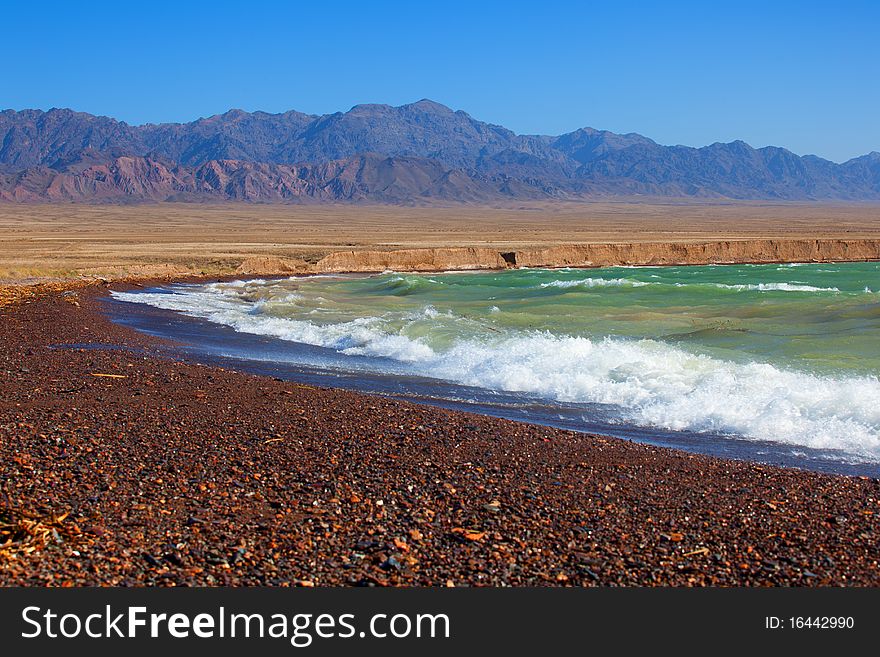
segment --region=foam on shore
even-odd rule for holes
[[[341,302],[328,302],[323,296],[313,297],[308,309],[298,293],[284,288],[270,292],[263,283],[183,286],[148,292],[113,292],[114,298],[181,312],[244,332],[322,347],[347,355],[368,357],[374,370],[403,372],[491,390],[526,393],[542,400],[610,405],[618,410],[620,421],[647,427],[726,434],[811,448],[839,450],[843,457],[880,462],[880,381],[875,374],[819,373],[754,359],[739,361],[717,357],[674,342],[621,336],[586,336],[487,324],[485,318],[438,310],[431,304],[419,304],[419,294],[443,293],[444,286],[457,284],[452,279],[389,275],[360,281],[372,295],[384,295],[393,301],[391,311],[367,304],[364,316],[335,315]],[[530,289],[567,294],[582,288],[584,294],[641,294],[656,287],[674,289],[673,285],[609,276],[554,280],[516,289],[519,296]],[[729,295],[777,293],[788,298],[815,294],[827,300],[841,297],[838,287],[788,283],[721,284],[694,282],[692,286],[720,285],[719,292]],[[846,292],[858,313],[872,313],[876,303],[860,289]],[[487,295],[485,315],[502,319],[507,308]],[[540,277],[540,271],[516,275]],[[552,303],[552,298],[541,297],[540,304]],[[481,282],[467,276],[469,286]],[[347,287],[345,300],[355,294]],[[461,293],[445,291],[454,298]]]

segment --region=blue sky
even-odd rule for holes
[[[434,2],[217,2],[4,2],[0,9],[3,31],[0,49],[5,64],[0,84],[0,108],[64,107],[113,116],[130,123],[186,121],[232,109],[326,113],[369,102],[400,104],[426,97],[522,133],[560,134],[584,126],[644,134],[662,143],[698,146],[740,138],[756,146],[773,144],[839,161],[880,148],[880,2],[708,2]]]

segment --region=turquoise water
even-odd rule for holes
[[[177,286],[145,292],[113,293],[116,298],[172,310],[248,333],[331,349],[340,357],[335,366],[373,369],[393,375],[416,375],[487,390],[522,393],[544,403],[602,404],[620,422],[642,427],[721,435],[838,452],[842,460],[880,461],[880,263],[609,268],[582,270],[512,270],[501,272],[319,277]]]

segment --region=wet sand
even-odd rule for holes
[[[94,285],[65,293],[57,287],[7,293],[0,320],[0,545],[0,584],[9,585],[486,585],[880,585],[880,482],[873,479],[827,475],[726,460],[329,389],[315,388],[173,360],[156,340],[109,322],[98,310],[105,287]]]

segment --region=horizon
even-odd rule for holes
[[[880,101],[880,89],[871,84],[880,55],[880,43],[872,36],[880,20],[880,5],[852,0],[843,6],[819,2],[739,5],[736,16],[724,9],[685,1],[659,7],[641,3],[570,8],[550,3],[537,8],[525,3],[486,4],[475,8],[453,2],[440,11],[388,2],[368,7],[343,3],[327,25],[327,15],[315,7],[270,3],[253,12],[241,12],[233,3],[194,3],[181,7],[159,2],[145,15],[136,8],[98,3],[85,10],[60,3],[7,9],[8,23],[26,27],[6,35],[0,51],[17,64],[8,72],[0,104],[12,108],[66,107],[135,124],[185,122],[222,113],[230,108],[278,113],[291,109],[321,116],[360,104],[404,105],[409,98],[427,98],[522,135],[560,135],[588,126],[620,134],[639,133],[665,145],[702,146],[741,140],[756,148],[775,146],[839,163],[880,149],[880,127],[872,110]]]
[[[249,114],[264,114],[276,116],[291,112],[300,112],[295,107],[277,112],[271,112],[259,109],[249,110],[238,107],[231,107],[224,111],[205,116],[200,116],[190,120],[176,121],[169,121],[161,123],[130,123],[105,113],[92,113],[70,107],[56,107],[44,108],[27,107],[25,108],[0,108],[0,112],[9,111],[19,112],[36,111],[47,113],[53,111],[68,111],[89,114],[97,117],[108,118],[133,127],[141,127],[153,125],[185,125],[239,111]],[[830,160],[814,153],[799,153],[775,144],[757,146],[739,138],[727,142],[717,141],[698,145],[663,143],[646,134],[631,132],[629,133],[617,133],[625,136],[636,135],[647,138],[662,146],[701,149],[717,144],[727,144],[741,142],[754,149],[759,150],[766,148],[782,148],[791,152],[800,157],[818,157],[839,164],[844,164],[850,160],[880,152],[876,150],[866,151],[843,161]],[[302,113],[315,118],[349,112],[358,107],[367,106],[382,106],[398,108],[423,102],[428,102],[445,107],[453,112],[463,112],[475,120],[490,125],[510,129],[507,126],[477,117],[464,109],[457,109],[429,98],[422,98],[409,102],[405,102],[400,105],[391,105],[387,103],[357,103],[345,110],[337,110],[321,114],[312,114]],[[601,132],[613,132],[600,127],[584,125],[565,133],[556,134],[540,133],[523,133],[512,131],[518,136],[549,137],[557,137],[584,129],[595,130]]]

